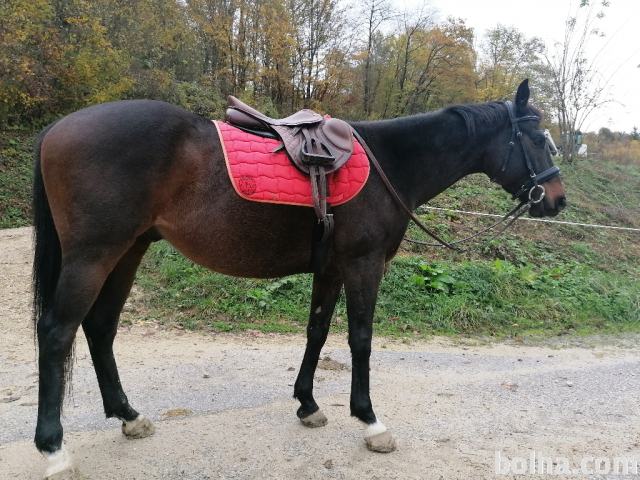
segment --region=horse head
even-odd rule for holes
[[[496,183],[498,183],[516,199],[530,204],[529,213],[533,217],[556,216],[566,205],[565,189],[559,175],[561,171],[553,163],[548,136],[540,127],[542,117],[540,111],[529,103],[530,90],[528,80],[524,80],[518,87],[514,102],[504,102],[510,121],[492,139],[484,155],[485,170]]]

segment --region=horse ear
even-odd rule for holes
[[[529,97],[530,97],[529,80],[525,78],[518,87],[515,99],[515,104],[518,110],[524,111],[528,103]]]

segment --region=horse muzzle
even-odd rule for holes
[[[531,203],[529,211],[530,216],[534,217],[555,216],[567,206],[567,202],[563,184],[559,177],[555,177],[547,182],[533,187],[528,194],[528,199]]]

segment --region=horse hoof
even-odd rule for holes
[[[301,423],[306,426],[310,428],[322,427],[326,425],[328,421],[326,416],[318,409],[317,411],[307,416],[300,419]]]
[[[155,428],[152,422],[141,414],[135,420],[128,422],[123,422],[122,427],[122,432],[126,438],[131,439],[139,439],[151,436],[155,433]]]
[[[381,453],[389,453],[394,451],[397,447],[395,439],[387,429],[381,422],[376,422],[369,425],[365,433],[365,442],[369,450]]]
[[[397,449],[397,445],[395,439],[389,431],[385,431],[385,432],[365,438],[365,441],[368,449],[374,452],[385,453],[389,453],[394,451]]]
[[[48,465],[43,478],[46,480],[86,480],[86,477],[80,474],[74,466],[71,457],[63,443],[58,451],[51,453],[45,453]]]

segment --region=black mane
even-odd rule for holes
[[[351,126],[363,128],[384,126],[385,129],[392,126],[401,131],[408,131],[416,129],[425,124],[438,125],[441,134],[445,134],[449,131],[447,127],[440,128],[443,119],[441,115],[451,114],[463,119],[466,129],[466,133],[471,140],[488,133],[494,133],[495,129],[502,126],[508,122],[508,115],[505,103],[495,101],[485,103],[453,105],[439,110],[421,113],[389,119],[362,121],[350,121]]]
[[[466,126],[468,135],[472,138],[475,138],[479,132],[486,131],[487,127],[493,127],[500,126],[509,119],[506,108],[503,102],[487,102],[489,103],[456,105],[449,107],[444,110],[446,112],[454,113],[462,117]]]

